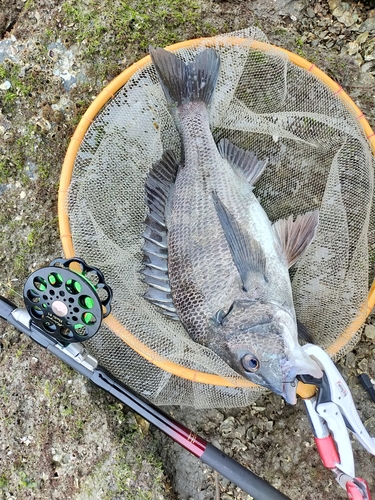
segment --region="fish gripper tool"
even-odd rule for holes
[[[370,453],[375,455],[375,438],[369,435],[361,420],[357,411],[349,388],[342,376],[329,356],[324,350],[314,344],[306,344],[302,349],[317,362],[322,369],[324,375],[320,380],[309,376],[302,375],[298,377],[300,381],[306,384],[316,385],[316,392],[312,397],[304,399],[305,405],[313,431],[316,445],[324,466],[332,470],[339,485],[346,491],[350,500],[371,500],[371,495],[368,484],[364,479],[356,477],[353,453],[348,430],[352,433],[359,443]]]

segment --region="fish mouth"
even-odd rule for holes
[[[290,361],[283,359],[280,364],[283,375],[282,387],[281,396],[284,397],[285,401],[291,405],[295,405],[297,401],[297,384],[298,386],[297,378],[298,370],[296,366],[290,366]]]
[[[269,382],[263,383],[262,385],[276,394],[283,397],[285,401],[289,404],[294,405],[297,403],[297,379],[289,381],[285,380],[278,384],[274,384]]]
[[[316,378],[320,379],[323,375],[322,371],[315,361],[304,353],[304,356],[293,361],[284,359],[281,363],[281,367],[283,374],[282,390],[281,394],[284,398],[286,402],[293,405],[296,404],[297,398],[297,385],[298,387],[297,375],[310,375]]]
[[[286,358],[281,361],[280,366],[285,380],[295,380],[298,375],[309,375],[317,379],[322,379],[323,373],[319,365],[298,346],[299,350],[294,355],[290,355],[289,358]]]

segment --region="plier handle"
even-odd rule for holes
[[[367,482],[361,478],[355,477],[355,470],[353,453],[348,432],[348,428],[355,437],[369,453],[375,455],[375,439],[369,435],[362,422],[355,407],[351,392],[347,384],[327,353],[318,346],[311,344],[306,344],[303,348],[306,353],[315,360],[322,369],[324,376],[320,379],[313,379],[312,377],[303,375],[299,377],[302,382],[316,385],[317,391],[311,398],[304,399],[305,405],[314,434],[315,441],[324,466],[331,469],[341,487],[347,491],[348,498],[352,500],[371,500],[371,496]]]

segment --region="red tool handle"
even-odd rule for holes
[[[364,479],[356,477],[354,481],[348,481],[346,484],[346,489],[348,494],[349,500],[372,500],[370,491],[367,483]],[[359,488],[358,481],[365,488]]]
[[[334,441],[331,435],[324,438],[314,438],[316,445],[324,466],[330,469],[335,469],[340,462],[340,458],[337,451]]]
[[[337,451],[334,441],[331,435],[324,438],[314,438],[317,447],[324,466],[334,471],[340,462],[340,458]],[[372,500],[367,482],[361,478],[354,478],[354,479],[346,482],[345,486],[349,500]]]

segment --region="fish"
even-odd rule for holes
[[[269,163],[267,159],[260,160],[255,153],[241,148],[225,138],[216,143],[210,129],[209,110],[220,71],[220,56],[214,48],[207,48],[198,53],[192,61],[185,62],[175,54],[164,49],[150,47],[150,54],[155,71],[181,138],[182,162],[169,150],[164,151],[161,159],[152,165],[145,184],[145,198],[148,209],[143,237],[144,266],[141,272],[148,287],[144,297],[172,320],[180,321],[192,340],[212,350],[241,376],[282,396],[290,404],[296,404],[297,376],[302,374],[321,379],[323,373],[316,362],[306,355],[298,342],[298,329],[288,268],[301,257],[313,239],[318,225],[319,213],[314,211],[272,223],[253,192],[254,186]]]

